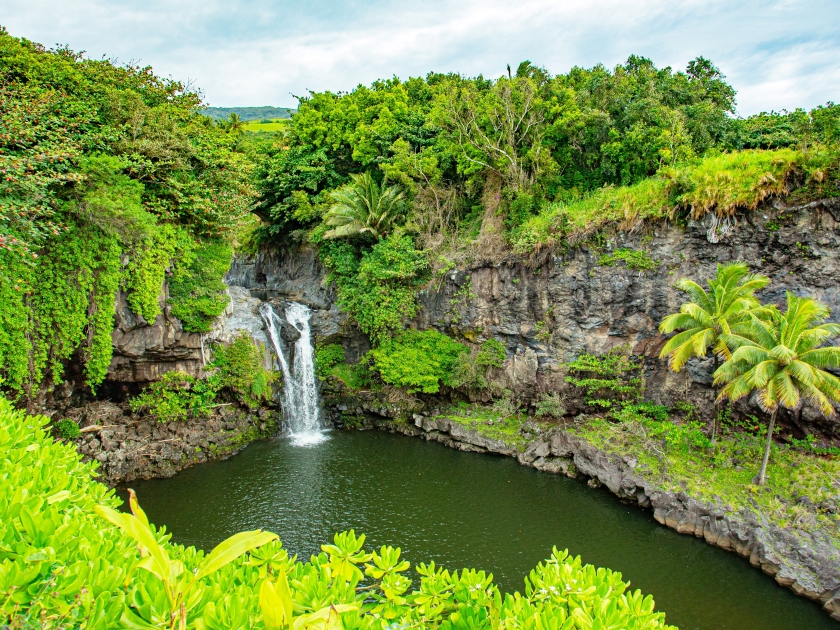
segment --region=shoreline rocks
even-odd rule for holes
[[[98,460],[100,480],[111,487],[131,480],[170,477],[178,472],[195,464],[230,457],[252,441],[272,436],[278,429],[278,414],[265,409],[252,411],[232,405],[216,407],[209,417],[162,423],[151,417],[135,417],[123,407],[109,402],[100,401],[67,411],[66,417],[76,420],[82,429],[81,435],[73,440],[79,453],[88,461]]]
[[[637,463],[633,458],[603,451],[563,429],[553,429],[529,441],[525,450],[517,450],[501,440],[492,439],[447,418],[416,414],[406,423],[361,409],[363,415],[357,414],[351,428],[374,428],[437,442],[462,451],[496,454],[516,458],[519,463],[548,473],[587,478],[591,487],[604,486],[619,499],[636,503],[652,511],[657,522],[680,533],[704,539],[708,543],[736,553],[797,594],[819,602],[833,619],[840,621],[840,550],[825,532],[783,529],[748,511],[734,511],[724,506],[694,499],[684,492],[673,492],[662,489],[642,478],[635,470]]]

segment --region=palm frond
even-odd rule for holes
[[[660,324],[659,329],[663,334],[667,334],[679,329],[683,330],[696,328],[702,325],[693,317],[686,313],[681,312],[666,316]]]

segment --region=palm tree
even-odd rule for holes
[[[729,334],[750,321],[750,313],[755,313],[762,317],[765,310],[754,296],[754,292],[766,286],[769,281],[768,277],[749,273],[749,267],[740,261],[726,265],[718,265],[716,277],[708,281],[708,292],[695,282],[687,278],[681,279],[676,286],[689,295],[690,301],[681,305],[680,312],[666,316],[658,328],[664,334],[681,331],[665,343],[660,353],[660,358],[669,357],[669,368],[678,373],[692,356],[706,357],[711,347],[713,355],[713,372],[717,371],[721,357],[728,358],[729,351],[721,336]],[[715,441],[718,414],[716,401],[711,443]]]
[[[380,188],[368,172],[360,175],[351,175],[351,182],[332,193],[331,197],[334,203],[325,216],[325,225],[334,227],[323,235],[328,239],[358,235],[368,233],[378,240],[386,235],[397,218],[401,215],[403,196],[398,187],[394,186]]]
[[[810,298],[801,298],[787,292],[787,311],[783,314],[776,313],[770,321],[763,321],[753,315],[746,330],[739,334],[725,334],[723,341],[734,349],[728,361],[715,372],[714,380],[716,384],[725,383],[719,397],[735,401],[757,390],[759,403],[762,409],[770,414],[765,450],[757,481],[762,486],[766,480],[766,473],[776,416],[780,406],[790,409],[796,408],[802,399],[816,405],[827,415],[835,414],[832,401],[840,402],[840,379],[826,370],[840,367],[840,346],[821,347],[840,334],[840,324],[824,322],[831,312],[825,305]]]
[[[238,114],[232,112],[229,116],[225,123],[226,129],[235,134],[240,134],[244,131],[244,127],[245,123]]]

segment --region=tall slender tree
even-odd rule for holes
[[[323,234],[326,239],[371,234],[377,241],[388,233],[396,220],[402,215],[404,197],[397,186],[379,186],[368,172],[358,175],[351,175],[351,182],[332,193],[331,197],[334,204],[327,213],[324,219],[325,224],[334,228]]]
[[[832,401],[840,402],[840,379],[826,370],[840,368],[840,347],[824,345],[840,334],[840,324],[824,322],[831,313],[825,305],[810,298],[803,298],[787,292],[787,310],[766,322],[751,314],[749,325],[742,332],[723,335],[723,342],[733,349],[730,359],[715,372],[714,380],[715,384],[725,384],[718,397],[735,401],[757,390],[759,404],[763,410],[771,414],[761,467],[756,480],[762,486],[766,481],[766,472],[771,448],[776,417],[780,406],[790,409],[796,408],[802,399],[817,406],[827,415],[835,415]]]
[[[769,281],[766,276],[749,273],[749,268],[745,263],[737,262],[726,265],[718,265],[716,277],[708,281],[709,291],[687,278],[682,278],[676,286],[689,295],[690,301],[683,304],[679,312],[665,317],[659,327],[660,332],[667,334],[676,331],[681,331],[668,340],[660,352],[660,358],[668,357],[670,369],[678,373],[692,356],[706,357],[711,349],[713,360],[713,373],[717,371],[721,358],[726,359],[730,353],[722,338],[750,322],[750,316],[754,313],[763,317],[765,310],[754,296],[755,292],[766,286]],[[715,414],[712,431],[712,443],[715,441],[718,417],[717,394],[715,389]]]

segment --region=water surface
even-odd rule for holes
[[[473,567],[492,572],[502,590],[522,590],[524,576],[556,546],[581,556],[586,562],[620,571],[633,587],[654,595],[658,609],[667,612],[667,621],[685,630],[838,630],[839,626],[814,603],[793,595],[740,557],[658,525],[649,512],[620,502],[604,490],[593,490],[581,482],[519,466],[512,458],[458,452],[435,443],[379,432],[331,432],[327,441],[310,447],[295,446],[281,438],[253,444],[231,459],[194,466],[170,479],[131,483],[152,522],[166,525],[176,541],[208,550],[227,536],[246,529],[264,528],[279,534],[286,548],[306,559],[338,531],[352,528],[367,535],[367,549],[387,544],[401,547],[404,557],[414,563],[433,561],[450,569]]]

